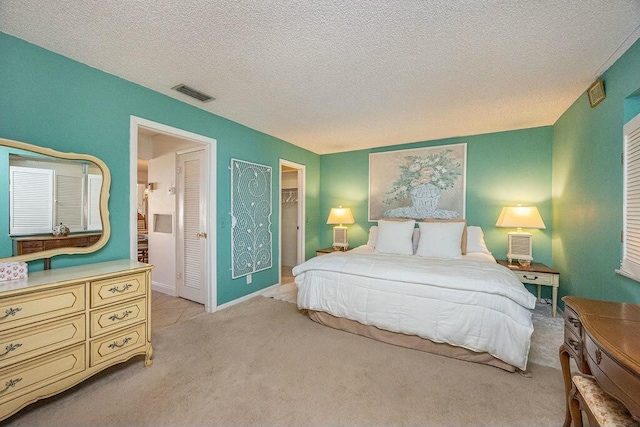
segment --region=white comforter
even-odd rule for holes
[[[390,331],[416,335],[438,342],[442,342],[481,352],[486,352],[522,370],[526,369],[527,360],[533,328],[530,309],[535,308],[535,297],[525,289],[514,273],[494,262],[470,257],[452,260],[397,255],[379,254],[367,249],[358,249],[345,253],[337,253],[316,257],[294,268],[295,282],[298,288],[298,308],[325,312]]]

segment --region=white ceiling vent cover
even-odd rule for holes
[[[182,93],[186,95],[196,99],[202,102],[206,102],[210,101],[215,100],[215,98],[197,90],[183,84],[180,84],[172,88],[172,89]]]

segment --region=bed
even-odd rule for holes
[[[413,223],[388,226],[381,220],[376,228],[372,227],[368,243],[345,253],[338,252],[313,258],[293,269],[298,290],[297,303],[299,308],[307,311],[311,319],[326,325],[389,343],[494,366],[510,371],[525,370],[533,329],[530,310],[535,309],[535,298],[509,269],[499,265],[487,249],[480,228],[456,225],[434,224],[414,228]]]

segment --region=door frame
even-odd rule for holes
[[[206,277],[205,282],[209,285],[205,286],[205,312],[214,312],[217,308],[217,257],[216,236],[217,230],[216,226],[217,218],[217,183],[216,170],[217,140],[177,128],[135,116],[130,115],[130,169],[129,186],[130,196],[129,200],[130,206],[130,259],[137,261],[137,211],[136,207],[138,140],[138,132],[141,127],[160,133],[208,145],[209,157],[208,184],[209,190],[207,194],[208,202],[208,217],[205,221],[208,235],[208,255],[206,259],[205,272]]]
[[[297,265],[305,261],[305,225],[306,221],[305,216],[305,198],[306,190],[305,186],[306,166],[302,164],[297,163],[280,158],[279,161],[279,205],[278,248],[279,252],[278,273],[278,283],[282,283],[282,183],[283,166],[285,166],[297,169],[298,173],[298,213],[297,218],[299,230],[297,237]]]

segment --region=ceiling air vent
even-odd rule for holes
[[[197,90],[183,84],[181,84],[172,88],[172,89],[203,102],[207,102],[215,99],[215,98]]]

